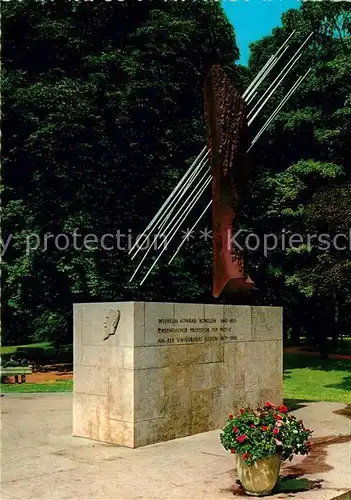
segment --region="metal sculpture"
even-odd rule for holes
[[[173,239],[177,236],[184,222],[192,211],[208,186],[212,183],[212,198],[196,221],[188,231],[192,232],[211,205],[213,216],[213,296],[217,298],[228,293],[249,291],[254,284],[245,274],[242,257],[232,245],[230,236],[237,221],[240,200],[249,171],[247,159],[247,154],[275,118],[287,101],[300,85],[310,72],[311,68],[303,75],[299,77],[249,144],[247,131],[276,90],[290,72],[301,57],[301,52],[314,33],[309,34],[265,91],[257,100],[258,88],[267,78],[289,48],[289,41],[296,34],[295,29],[274,55],[269,58],[242,96],[233,88],[222,70],[218,66],[212,67],[205,83],[205,96],[206,114],[209,130],[209,145],[205,146],[143,232],[128,251],[133,261],[141,250],[145,250],[144,241],[148,243],[145,253],[129,281],[133,280],[151,251],[156,248],[159,252],[140,283],[142,285],[155,267]],[[188,240],[184,237],[168,264],[170,264]],[[149,237],[154,237],[151,243]],[[157,245],[159,238],[161,243]]]
[[[213,280],[212,295],[217,298],[222,294],[226,296],[233,293],[243,293],[253,288],[253,281],[245,276],[243,260],[238,250],[232,243],[232,236],[239,210],[239,205],[248,176],[249,172],[247,157],[247,151],[249,144],[247,129],[247,115],[245,101],[234,87],[220,66],[213,66],[206,79],[204,89],[205,115],[209,131],[210,162],[212,170],[212,208]]]

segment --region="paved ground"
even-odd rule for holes
[[[225,499],[244,497],[234,485],[235,479],[233,457],[221,448],[217,431],[202,434],[133,450],[72,437],[72,410],[72,394],[55,394],[7,395],[1,398],[2,410],[2,478],[1,500],[32,499],[50,500],[59,499],[129,500],[174,499],[182,500]],[[310,457],[294,461],[283,468],[283,476],[290,477],[290,484],[285,480],[285,493],[282,492],[270,498],[295,498],[299,500],[330,500],[351,489],[350,474],[350,423],[345,404],[327,403],[308,403],[295,411],[308,427],[315,429],[316,444]],[[296,493],[298,487],[313,488],[308,491]]]

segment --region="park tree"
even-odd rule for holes
[[[297,342],[301,335],[306,335],[319,346],[327,336],[333,335],[341,329],[337,325],[350,314],[350,290],[347,282],[349,250],[327,250],[307,242],[307,237],[322,230],[330,235],[331,242],[336,221],[342,221],[346,200],[350,192],[350,107],[351,81],[350,4],[343,2],[328,2],[304,3],[300,9],[287,11],[282,18],[282,27],[274,29],[271,35],[253,44],[249,66],[251,77],[263,65],[269,54],[274,53],[293,30],[298,30],[293,40],[291,55],[313,30],[313,35],[297,65],[284,81],[262,112],[257,128],[262,125],[300,74],[311,68],[310,73],[257,143],[253,152],[256,169],[245,209],[244,228],[259,235],[262,242],[265,234],[279,235],[276,247],[263,256],[263,251],[250,252],[248,257],[257,285],[256,301],[282,305],[285,311],[286,329]],[[283,243],[296,233],[304,239],[284,250]],[[322,228],[321,219],[333,211],[333,225],[328,224]]]
[[[291,55],[313,30],[313,35],[297,65],[299,75],[312,68],[310,73],[251,151],[254,173],[242,206],[241,228],[262,238],[270,233],[278,236],[278,244],[264,256],[261,249],[247,252],[248,269],[256,284],[254,303],[283,305],[287,333],[297,341],[303,333],[319,345],[326,336],[347,330],[350,319],[349,251],[333,249],[326,251],[302,241],[283,251],[282,240],[296,234],[328,233],[332,237],[347,230],[350,186],[350,117],[351,111],[350,6],[348,2],[304,2],[301,7],[284,13],[281,27],[252,45],[248,69],[235,66],[238,55],[234,32],[218,2],[167,2],[156,0],[150,2],[58,1],[5,2],[2,9],[3,51],[3,213],[2,241],[11,237],[3,262],[3,341],[49,340],[70,341],[72,302],[130,300],[211,301],[211,243],[192,239],[169,267],[166,258],[141,288],[136,281],[127,283],[135,267],[126,252],[129,230],[141,232],[206,142],[206,129],[203,117],[202,86],[212,64],[220,64],[238,88],[245,87],[295,28]],[[249,130],[254,136],[298,77],[295,70],[288,75]],[[108,239],[109,251],[94,242],[105,234],[118,235]],[[90,234],[90,244],[82,248],[82,238]],[[273,79],[269,77],[259,89],[265,91]],[[71,235],[67,249],[65,235]],[[204,223],[210,225],[210,213]]]
[[[210,266],[208,245],[198,242],[186,257],[177,259],[171,269],[164,266],[148,280],[143,288],[127,283],[133,268],[126,251],[128,230],[138,233],[144,228],[203,145],[206,134],[203,117],[202,84],[211,65],[220,63],[234,79],[238,76],[234,62],[239,57],[234,32],[218,2],[164,2],[160,0],[151,2],[59,1],[5,2],[2,9],[3,57],[2,87],[3,91],[3,241],[12,238],[4,256],[3,275],[3,341],[58,339],[62,342],[71,340],[71,314],[73,302],[150,299],[157,300],[195,300],[208,294]],[[102,249],[91,236],[88,248],[81,248],[83,236],[90,234],[100,239],[103,234],[120,235],[119,249],[115,238],[107,241],[110,250]]]

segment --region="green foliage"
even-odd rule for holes
[[[126,237],[118,249],[115,235],[107,242],[113,249],[107,250],[94,245],[77,250],[73,247],[73,232],[80,234],[79,247],[85,235],[126,234],[130,228],[135,237],[147,224],[203,145],[206,135],[203,113],[202,85],[211,65],[220,64],[235,78],[241,78],[233,62],[239,57],[233,30],[217,2],[138,2],[43,2],[30,1],[5,3],[2,9],[3,55],[2,89],[4,98],[3,113],[3,239],[13,235],[3,265],[3,342],[18,341],[56,340],[63,343],[72,338],[72,303],[77,302],[126,300],[199,301],[210,296],[210,247],[203,242],[187,250],[188,255],[177,259],[170,267],[164,265],[153,274],[142,288],[128,281],[135,267],[125,250]],[[48,233],[70,235],[68,250],[59,250],[52,239],[44,240]]]
[[[291,55],[314,29],[314,34],[294,70],[287,77],[264,109],[253,129],[259,129],[299,76],[311,66],[312,71],[260,139],[253,150],[256,167],[243,209],[242,225],[249,231],[258,234],[263,242],[264,234],[274,233],[278,238],[277,246],[265,256],[258,252],[247,252],[250,273],[257,286],[255,299],[257,303],[276,304],[284,307],[286,332],[298,339],[300,334],[307,334],[310,340],[320,345],[325,336],[338,336],[341,331],[350,331],[350,306],[349,243],[342,249],[334,248],[333,239],[337,233],[344,234],[339,239],[343,244],[350,228],[347,204],[350,178],[350,141],[351,47],[350,28],[351,10],[348,2],[304,2],[300,9],[289,10],[282,18],[282,27],[274,29],[273,33],[252,45],[248,79],[252,79],[265,62],[268,54],[274,53],[294,29],[298,31],[292,40]],[[301,244],[285,245],[294,234],[302,235]],[[268,87],[268,83],[262,85],[262,92]],[[329,238],[329,244],[324,243]]]
[[[308,441],[312,433],[309,429],[305,429],[302,421],[298,421],[295,416],[287,414],[288,408],[284,405],[277,406],[267,401],[263,408],[254,409],[246,408],[241,409],[238,416],[229,415],[227,422],[220,435],[220,439],[224,448],[232,453],[236,453],[244,459],[247,465],[251,465],[257,460],[270,457],[277,453],[281,454],[283,460],[292,459],[294,454],[300,454],[304,455],[308,453],[310,443]]]
[[[350,330],[351,308],[349,248],[323,250],[305,240],[284,250],[283,240],[295,234],[329,234],[331,238],[348,233],[350,218],[351,71],[350,4],[346,2],[303,2],[301,8],[288,11],[282,18],[282,26],[252,45],[248,69],[234,65],[238,55],[234,31],[217,2],[166,2],[162,0],[117,2],[40,2],[29,0],[22,2],[7,2],[2,6],[3,58],[2,86],[3,98],[2,239],[11,238],[3,263],[3,343],[54,340],[61,344],[72,340],[72,306],[74,302],[132,300],[211,302],[211,247],[202,240],[192,240],[168,267],[166,258],[142,286],[128,281],[135,267],[125,250],[126,237],[108,251],[97,245],[74,249],[74,233],[80,235],[79,247],[85,235],[135,234],[142,231],[206,141],[202,87],[211,64],[220,64],[239,88],[245,87],[295,28],[290,50],[292,54],[313,30],[314,35],[296,66],[301,74],[312,67],[312,71],[253,148],[255,170],[242,207],[241,226],[261,238],[270,233],[278,235],[278,246],[267,253],[247,252],[248,269],[256,284],[254,302],[284,306],[286,333],[297,340],[303,334],[321,346],[325,337]],[[291,71],[250,129],[253,137],[296,80],[296,72]],[[49,233],[55,236],[64,233],[70,237],[67,250],[59,250],[53,239],[44,240]],[[269,79],[259,88],[262,93],[270,83]],[[204,208],[199,205],[194,221]],[[210,214],[203,224],[211,225]]]

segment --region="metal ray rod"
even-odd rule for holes
[[[302,54],[299,55],[304,46],[308,41],[313,34],[313,32],[310,33],[310,34],[295,53],[293,55],[288,62],[280,72],[264,93],[249,112],[248,115],[248,119],[251,116],[255,109],[262,101],[270,90],[274,85],[279,78],[284,74],[284,78],[288,73],[293,66],[298,60],[301,56]],[[291,63],[291,68],[287,69],[288,68]],[[286,71],[285,75],[284,73]]]
[[[185,207],[186,205],[196,192],[197,189],[200,188],[200,190],[206,176],[208,176],[208,172],[206,171],[190,194],[168,224],[167,225],[162,234],[163,236],[164,234],[167,241],[168,234],[166,233],[171,225]],[[160,234],[156,234],[151,245],[149,247],[138,265],[129,281],[130,282],[132,281],[142,265],[149,253],[152,249]]]
[[[290,97],[296,90],[307,76],[309,72],[310,72],[312,68],[309,68],[306,73],[302,76],[299,77],[288,93],[282,100],[274,111],[267,120],[261,129],[256,135],[252,142],[250,148],[247,150],[249,151],[257,141],[262,134],[268,127],[285,104]]]
[[[254,139],[256,141],[272,122],[284,105],[290,97],[300,83],[302,79],[302,76],[300,76],[284,98],[282,99],[274,111]]]
[[[152,227],[159,217],[162,212],[175,195],[180,188],[183,183],[187,178],[190,174],[192,170],[197,164],[208,149],[206,145],[189,168],[185,173],[169,196],[165,201],[154,217],[148,225],[144,231],[136,241],[127,254],[130,254],[140,241],[148,230]]]
[[[177,197],[169,200],[169,207],[164,207],[163,212],[159,217],[159,221],[155,220],[152,228],[150,228],[149,235],[155,230],[161,222],[161,226],[158,227],[158,231],[163,227],[165,223],[169,218],[174,210],[176,206],[183,197],[201,170],[206,164],[209,151],[207,151],[204,157],[197,164],[190,176],[189,175],[187,180],[183,178],[182,186],[178,190]],[[142,248],[140,245],[135,251],[134,255],[132,255],[131,259],[134,260],[134,259]],[[143,234],[146,238],[146,229]],[[138,243],[136,242],[134,246]]]
[[[281,46],[274,55],[271,56],[264,66],[259,72],[252,82],[249,86],[244,93],[242,97],[245,98],[246,94],[250,92],[252,88],[256,83],[259,78],[266,69],[270,64],[278,55],[279,53],[287,43],[297,30],[293,30],[293,31],[287,39]]]
[[[190,235],[194,229],[202,218],[212,203],[212,198],[210,201],[203,211],[199,217],[193,225],[190,230]],[[169,264],[171,264],[174,259],[179,252],[180,250],[187,240],[184,238],[181,243],[178,247],[176,251],[168,263]]]
[[[200,162],[195,169],[191,175],[188,180],[185,181],[185,185],[183,186],[178,194],[176,199],[172,200],[170,207],[166,208],[165,209],[159,222],[155,222],[154,227],[149,233],[146,237],[150,236],[154,230],[160,231],[164,226],[167,221],[171,216],[176,207],[180,201],[184,196],[202,169],[206,168],[206,164],[207,160],[208,152],[207,152],[204,158]],[[131,260],[135,260],[134,259],[142,248],[140,245],[136,250],[134,254],[131,258]]]
[[[254,138],[250,147],[248,150],[249,151],[262,134],[267,129],[274,119],[280,110],[287,101],[292,94],[295,89],[300,82],[302,77],[300,76],[293,86],[292,87],[287,94],[278,105],[273,112],[259,131]]]
[[[209,176],[204,184],[204,185],[200,191],[194,199],[191,204],[186,211],[175,229],[174,233],[172,235],[168,241],[168,243],[173,239],[177,232],[179,228],[200,197],[206,188],[210,183],[212,179],[212,176]],[[146,274],[143,279],[140,283],[140,286],[144,283],[148,276],[151,272],[164,252],[167,248],[167,243],[156,258]]]
[[[299,59],[300,58],[302,54],[300,54],[290,65],[290,66],[281,78],[276,84],[273,88],[273,89],[268,95],[268,96],[263,102],[253,116],[249,119],[248,124],[249,125],[252,123],[259,113],[276,90],[288,74]]]
[[[254,105],[249,112],[247,116],[249,118],[255,110],[255,108],[259,105],[275,83],[276,83],[278,79],[278,84],[274,88],[273,92],[279,85],[284,79],[292,68],[296,63],[301,56],[303,54],[299,54],[294,60],[294,56],[290,59],[283,69],[275,79],[264,93]],[[262,108],[264,106],[261,106],[258,111],[259,112]],[[263,102],[266,103],[268,99],[267,99]],[[254,117],[258,115],[256,113]],[[272,95],[272,93],[268,95]],[[280,76],[283,75],[282,77]]]
[[[247,94],[245,97],[242,96],[245,101],[251,98],[252,95],[258,88],[265,79],[276,64],[278,60],[279,59],[275,58],[273,60],[260,77],[256,83],[251,90]]]
[[[249,93],[258,80],[265,71],[267,67],[271,64],[275,57],[272,55],[261,69],[247,88],[244,92],[242,96],[244,98],[246,97],[247,93]]]
[[[286,46],[282,53],[280,54],[278,58],[276,58],[272,67],[268,68],[265,73],[261,78],[257,85],[253,90],[257,89],[260,84],[266,79],[266,77],[277,63],[279,60],[284,54],[289,47],[289,46],[290,45]]]
[[[257,90],[246,102],[247,105],[250,104],[252,100],[256,97],[257,93]]]
[[[293,35],[295,34],[296,30],[293,30],[291,34],[289,36],[273,56],[270,57],[271,63],[266,67],[265,72],[265,74],[260,76],[255,83],[251,88],[246,90],[243,95],[242,97],[244,98],[249,97],[252,95],[253,91],[257,89],[258,87],[270,72],[276,64],[280,59],[287,49],[289,47],[284,48]],[[281,55],[280,51],[282,51]]]

